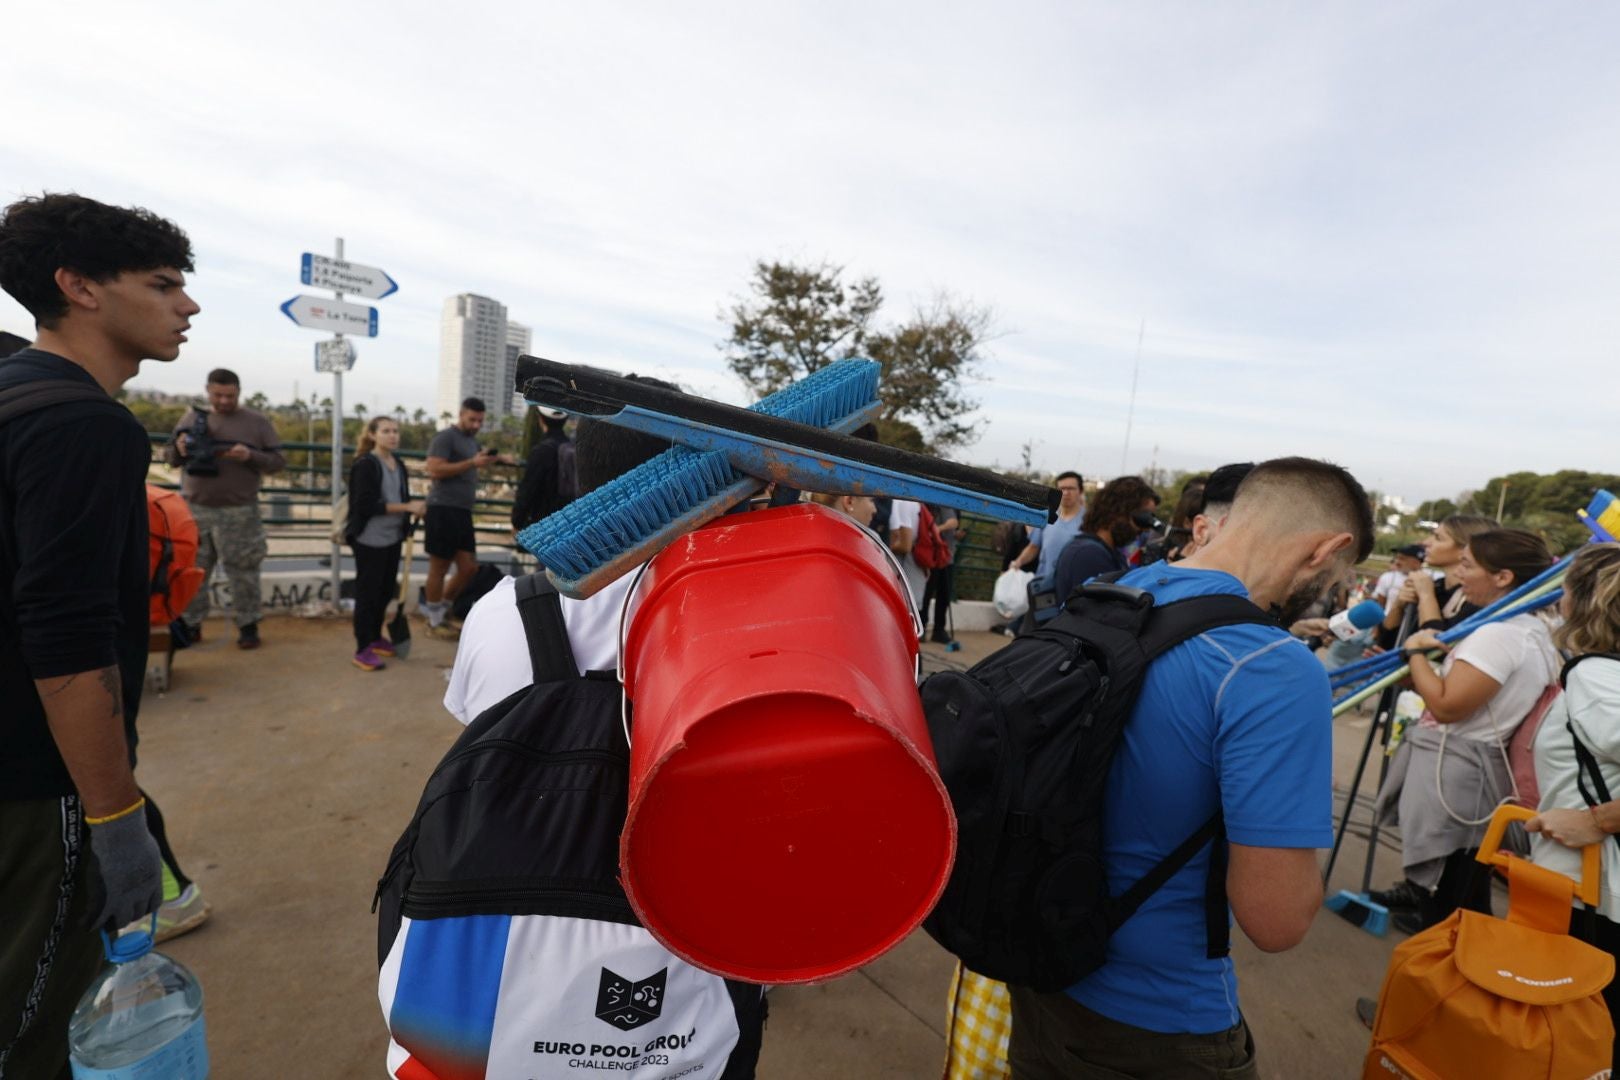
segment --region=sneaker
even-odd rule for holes
[[[1373,890],[1368,893],[1368,898],[1373,902],[1392,910],[1417,910],[1430,897],[1429,890],[1409,880],[1403,880],[1386,891]]]
[[[199,886],[192,882],[175,899],[164,903],[158,908],[154,942],[162,942],[194,930],[207,920],[211,912],[211,907],[202,895]],[[120,935],[137,930],[147,931],[152,927],[149,919],[142,919],[123,928]]]
[[[942,630],[934,630],[929,637],[930,642],[946,645],[950,644],[953,640],[949,634]]]
[[[381,670],[386,666],[384,661],[369,647],[354,654],[352,661],[355,666],[366,671],[374,671]]]
[[[237,644],[239,649],[257,649],[261,644],[257,623],[250,623],[239,628],[239,634]]]
[[[428,636],[441,640],[456,641],[460,636],[460,630],[446,621],[428,627]]]
[[[396,653],[393,643],[385,639],[380,639],[371,643],[367,648],[373,653],[380,657],[391,658],[395,657]]]

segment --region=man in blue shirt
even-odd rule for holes
[[[1081,476],[1077,472],[1067,471],[1058,475],[1054,482],[1061,495],[1056,521],[1048,526],[1030,528],[1028,544],[1013,563],[1013,568],[1023,569],[1033,561],[1036,565],[1034,571],[1037,577],[1049,580],[1059,555],[1078,533],[1085,518],[1086,510]]]
[[[1301,941],[1323,897],[1316,851],[1332,842],[1331,707],[1327,675],[1305,647],[1282,629],[1371,549],[1373,526],[1366,493],[1345,469],[1313,460],[1290,457],[1258,465],[1241,484],[1222,533],[1210,545],[1178,564],[1159,563],[1127,573],[1120,583],[1151,591],[1159,603],[1216,593],[1245,595],[1277,618],[1279,626],[1237,625],[1214,629],[1167,652],[1151,666],[1109,774],[1104,815],[1104,866],[1111,894],[1120,895],[1220,809],[1230,853],[1225,892],[1239,927],[1264,951],[1285,951]],[[1204,896],[1211,851],[1206,847],[1112,935],[1105,964],[1063,993],[1045,994],[1013,987],[1012,1062],[1014,1080],[1041,1080],[1098,1075],[1164,1078],[1253,1076],[1253,1044],[1240,1011],[1232,962],[1207,955]]]

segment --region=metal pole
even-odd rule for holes
[[[1140,366],[1140,360],[1143,341],[1145,334],[1145,317],[1141,323],[1139,330],[1139,338],[1133,368],[1133,379],[1127,417],[1127,424],[1122,452],[1120,471],[1123,476],[1127,470],[1126,462],[1130,445],[1134,415]]]
[[[1499,498],[1496,516],[1496,521],[1500,524],[1503,519],[1503,514],[1505,506],[1505,496],[1508,486],[1508,482],[1504,479],[1499,492]]]
[[[337,506],[342,490],[343,412],[342,385],[342,371],[335,368],[333,372],[333,387],[331,487],[332,521],[336,519]],[[334,539],[331,545],[331,588],[330,599],[334,613],[340,613],[341,577],[342,552],[340,543]],[[335,239],[335,258],[341,262],[344,257],[344,240],[340,237]],[[343,294],[334,289],[335,298],[341,302]],[[339,332],[335,337],[341,342],[343,335]]]

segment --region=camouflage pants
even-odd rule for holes
[[[210,581],[215,563],[222,564],[230,586],[231,608],[235,624],[240,627],[258,622],[260,618],[260,566],[267,552],[266,540],[256,505],[215,508],[191,503],[190,508],[199,530],[198,566],[205,571],[205,583],[182,616],[192,627],[200,624],[210,608]]]

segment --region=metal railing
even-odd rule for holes
[[[328,544],[332,524],[331,447],[328,443],[288,442],[280,446],[287,463],[286,469],[263,478],[259,494],[260,516],[270,540],[318,542]],[[474,508],[474,526],[481,545],[519,551],[512,538],[510,511],[523,466],[492,465],[482,468]],[[430,482],[421,467],[427,455],[421,450],[397,450],[394,455],[404,463],[413,497],[424,497]],[[180,487],[180,467],[167,465],[160,454],[155,453],[148,471],[148,483],[174,491]],[[167,447],[171,436],[161,433],[148,433],[153,448]],[[341,469],[346,477],[353,460],[352,448],[345,448]]]

